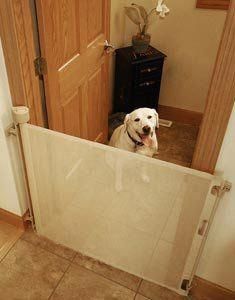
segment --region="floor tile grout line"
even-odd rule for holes
[[[137,289],[133,300],[136,300],[137,295],[138,296],[141,283],[142,283],[143,279],[141,279],[137,287]]]
[[[46,299],[50,300],[51,298],[54,294],[57,288],[61,282],[67,272],[71,266],[72,262],[70,262],[70,263],[65,271],[61,277],[58,281],[51,293],[49,297]]]
[[[75,252],[75,254],[72,259],[73,260],[70,260],[51,251],[39,245],[35,245],[35,244],[21,237],[20,239],[30,244],[35,247],[38,247],[47,252],[65,260],[69,262],[69,267],[73,265],[78,266],[95,274],[112,282],[120,286],[138,294],[138,291],[143,280],[143,278],[141,278],[135,275],[128,273],[129,274],[135,276],[140,279],[140,282],[139,282],[136,290],[126,286],[118,282],[103,275],[97,272],[79,264],[75,262],[75,257],[77,256],[78,252]],[[125,271],[118,269],[119,270],[126,273]],[[65,274],[67,271],[66,269],[66,271]]]
[[[75,267],[78,266],[93,273],[114,283],[131,291],[135,293],[136,293],[138,289],[138,285],[137,287],[137,290],[132,289],[116,281],[114,281],[114,280],[107,277],[93,270],[86,268],[86,267],[73,262],[72,261],[71,265],[73,264]],[[140,278],[141,280],[139,281],[142,281],[142,279]],[[124,270],[123,272],[125,272]]]
[[[63,259],[71,263],[72,263],[76,255],[76,252],[72,259],[69,259],[64,257],[49,250],[39,245],[35,245],[35,244],[25,239],[21,238],[20,238],[21,240],[30,244],[35,247],[38,247],[43,250],[58,257]]]
[[[21,238],[20,236],[12,245],[3,257],[1,258],[0,263],[1,264],[5,259],[10,252],[16,244]]]
[[[141,279],[137,287],[137,293],[139,293],[139,290],[142,283],[144,279],[141,278]]]
[[[70,260],[53,252],[39,245],[36,245],[29,241],[22,238],[19,238],[22,240],[30,244],[35,247],[38,247],[47,252],[65,260],[69,262],[69,266],[73,265],[82,267],[82,268],[87,270],[106,279],[123,287],[126,288],[131,291],[136,292],[136,290],[134,289],[132,289],[122,284],[107,277],[93,270],[89,269],[84,266],[80,265],[79,264],[75,262],[75,258],[78,253],[76,252],[72,260]],[[132,275],[138,277],[140,279],[140,283],[138,284],[137,289],[137,291],[140,284],[143,279],[135,275],[131,274]],[[118,270],[120,270],[119,268]],[[123,272],[125,272],[124,270]]]

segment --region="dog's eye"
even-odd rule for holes
[[[152,118],[152,117],[151,115],[146,118],[150,119]]]
[[[140,118],[137,118],[133,121],[138,122],[140,121]]]

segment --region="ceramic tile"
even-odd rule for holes
[[[171,144],[167,144],[164,142],[159,142],[159,155],[167,155],[167,156],[176,160],[188,162],[191,162],[195,146],[195,141],[191,140],[183,139],[179,140],[178,139],[177,143]]]
[[[154,237],[143,232],[126,226],[118,222],[103,219],[97,223],[96,228],[89,238],[84,246],[86,250],[85,254],[130,273],[141,277],[144,269],[145,269],[149,259],[153,252],[156,242]]]
[[[132,290],[137,291],[137,289],[140,283],[141,279],[138,277],[131,274],[118,269],[99,261],[92,258],[84,255],[80,253],[77,253],[73,263],[75,263],[86,268],[95,272],[122,285]]]
[[[152,300],[181,300],[185,299],[186,300],[186,297],[179,295],[174,292],[167,289],[156,284],[143,280],[141,284],[139,289],[139,293]]]
[[[88,300],[104,300],[108,299],[133,300],[136,293],[113,282],[90,271],[78,266],[71,266],[56,289],[51,299],[53,300],[57,300],[61,299],[66,300],[66,299],[71,300],[75,299]]]
[[[15,227],[16,226],[11,225],[0,220],[0,262],[6,254],[11,248],[14,244],[20,237],[23,233],[23,230]]]
[[[160,240],[148,265],[145,272],[144,273],[144,278],[153,280],[156,282],[160,282],[166,285],[167,285],[166,279],[169,271],[169,263],[171,258],[173,246],[173,244],[162,240]]]
[[[27,242],[22,240],[19,240],[0,264],[0,291],[1,299],[32,299],[43,300],[48,298],[66,270],[69,264],[67,260],[65,260]]]
[[[159,131],[157,133],[159,145],[159,153],[156,158],[167,161],[184,166],[189,167],[192,160],[193,155],[199,129],[199,127],[194,125],[184,124],[173,122],[172,126],[169,128],[164,127],[160,127]]]
[[[39,235],[30,228],[22,235],[22,237],[21,238],[26,241],[38,247],[40,247],[46,250],[64,258],[72,261],[75,256],[76,252],[62,245],[57,244],[50,240],[46,238]]]
[[[171,127],[166,127],[160,126],[160,128],[157,133],[159,137],[163,137],[168,138],[172,140],[172,144],[174,141],[175,140],[180,139],[184,139],[195,140],[197,137],[199,129],[199,127],[195,125],[185,124],[177,122],[173,122]]]

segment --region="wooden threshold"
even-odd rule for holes
[[[187,110],[169,106],[159,105],[158,111],[160,119],[164,119],[182,123],[185,124],[195,125],[200,126],[203,116],[203,114],[201,113]]]
[[[195,297],[195,299],[218,300],[235,300],[235,292],[232,291],[224,288],[220,286],[208,281],[197,276],[195,276],[192,283],[192,287],[190,291],[190,295],[194,297]]]
[[[0,220],[12,225],[23,230],[27,227],[28,221],[26,220],[28,215],[28,209],[26,212],[22,217],[15,214],[11,212],[5,210],[1,208],[0,209]]]
[[[214,9],[227,10],[229,7],[230,0],[197,0],[196,7],[197,8],[210,9]]]

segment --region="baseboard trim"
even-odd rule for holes
[[[159,116],[160,118],[169,120],[186,124],[188,124],[200,126],[202,120],[203,114],[203,113],[196,112],[178,108],[168,106],[160,105],[159,104],[158,110]]]
[[[192,287],[190,291],[190,295],[191,295],[196,299],[218,300],[235,300],[235,292],[232,291],[222,287],[199,277],[195,276],[192,283]]]
[[[26,228],[27,224],[26,217],[28,213],[28,211],[26,211],[26,212],[22,217],[10,212],[5,210],[1,208],[0,209],[0,220],[12,225],[16,227],[24,230]]]

